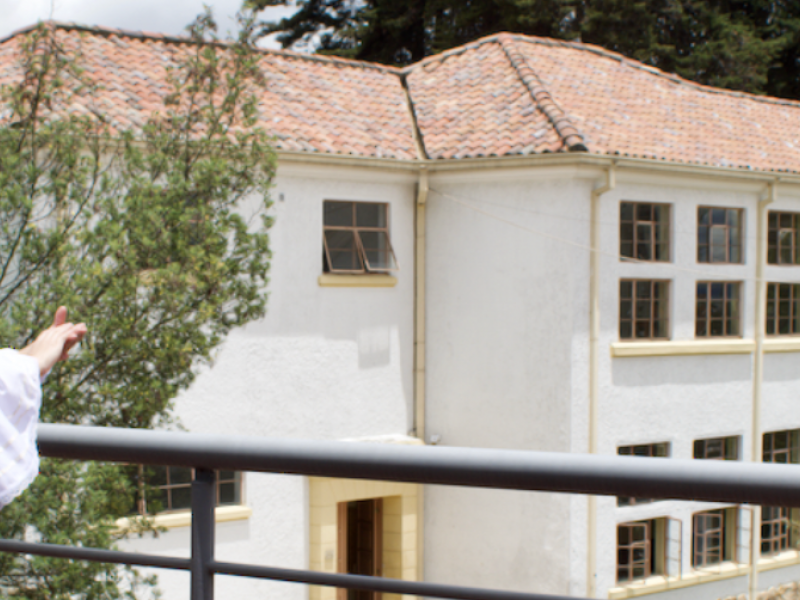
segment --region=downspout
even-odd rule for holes
[[[598,448],[597,421],[598,413],[597,408],[599,392],[598,374],[599,364],[600,308],[599,292],[600,250],[599,246],[600,234],[599,204],[600,196],[616,188],[616,164],[612,163],[606,172],[606,181],[604,185],[594,188],[591,193],[590,222],[590,307],[589,386],[589,411],[588,452],[592,454],[597,453]],[[587,598],[596,598],[597,542],[597,497],[589,494],[587,508]]]
[[[767,284],[764,280],[764,272],[766,264],[767,230],[767,206],[776,200],[777,192],[777,180],[768,184],[765,198],[760,198],[758,204],[756,242],[756,288],[754,333],[755,331],[755,348],[753,374],[752,427],[751,435],[752,439],[751,460],[756,463],[761,461],[763,449],[763,441],[761,431],[761,410],[764,352],[764,343],[766,320],[766,304]],[[758,586],[758,562],[760,557],[761,535],[760,527],[761,517],[761,505],[755,505],[752,511],[750,560],[749,595],[750,600],[757,600]]]
[[[426,206],[429,189],[428,174],[427,170],[423,165],[419,173],[415,211],[415,287],[414,388],[414,436],[425,442],[425,317],[426,237]]]

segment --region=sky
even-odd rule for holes
[[[236,30],[234,16],[243,0],[0,0],[0,40],[18,29],[32,25],[41,20],[50,19],[139,31],[146,31],[176,35],[182,34],[184,28],[198,13],[202,12],[204,3],[211,6],[218,23],[220,34]],[[278,19],[292,12],[292,8],[278,7],[261,13],[266,20]],[[268,41],[263,45],[276,47],[275,41]]]

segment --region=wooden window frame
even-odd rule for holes
[[[617,565],[616,580],[618,584],[645,579],[651,576],[654,571],[654,550],[656,525],[655,520],[648,520],[622,523],[617,524]],[[620,531],[627,528],[629,542],[625,544],[620,544]],[[634,529],[640,529],[644,531],[643,539],[634,541]],[[634,560],[634,555],[638,549],[643,552],[643,558],[639,560]],[[643,571],[642,575],[637,576],[634,571],[640,567]],[[627,553],[628,561],[623,564],[622,559],[623,553]],[[627,576],[620,579],[620,572],[627,572]]]
[[[725,508],[695,513],[692,518],[692,567],[701,568],[717,565],[733,559],[733,553],[736,531],[736,509]],[[707,521],[718,520],[718,526],[709,528]],[[716,536],[717,544],[709,547],[709,542],[713,542]],[[703,522],[707,523],[705,527],[700,526]]]
[[[672,215],[671,204],[663,203],[628,201],[620,201],[620,244],[619,251],[621,260],[633,260],[641,262],[671,262],[671,219]],[[650,219],[639,218],[639,208],[650,206],[651,215]],[[640,227],[649,227],[648,240],[640,239]],[[649,248],[650,258],[640,256],[640,245]],[[666,215],[660,220],[655,218],[656,207],[666,211]],[[632,219],[624,218],[625,208],[629,204],[632,208]],[[657,240],[657,231],[666,230],[666,240]],[[625,235],[624,230],[626,226],[630,226],[632,238]],[[627,243],[631,243],[631,253],[627,254],[624,247]],[[656,257],[661,254],[661,258]]]
[[[348,274],[352,275],[365,274],[385,274],[389,272],[398,271],[397,260],[391,242],[389,216],[389,203],[352,201],[346,200],[324,200],[323,205],[323,247],[324,251],[323,272],[334,274]],[[326,234],[330,231],[348,231],[353,233],[355,247],[361,267],[360,269],[334,269]],[[361,236],[361,232],[385,233],[388,248],[394,267],[375,269],[371,267]],[[357,220],[357,205],[370,205],[383,206],[385,211],[385,227],[377,227],[359,226]],[[325,223],[325,206],[328,203],[352,204],[352,226],[336,225],[329,225]]]
[[[762,507],[761,532],[761,554],[774,554],[792,548],[794,540],[791,523],[792,509],[785,507]],[[800,429],[769,432],[763,433],[762,456],[762,462],[768,463],[791,464],[800,464]],[[786,443],[777,447],[778,435],[786,435]],[[765,519],[765,514],[771,515]]]
[[[800,264],[800,212],[782,211],[768,211],[767,224],[767,264],[781,266],[791,266]],[[790,260],[784,261],[781,255],[781,238],[783,234],[789,234],[789,248]],[[783,225],[784,217],[790,221],[790,225]]]
[[[669,458],[671,447],[669,442],[659,442],[655,443],[621,446],[617,448],[617,454],[621,456],[631,456],[652,457]],[[660,499],[648,498],[625,497],[617,496],[617,506],[631,506],[652,503]]]
[[[800,335],[800,283],[776,283],[772,282],[767,284],[766,320],[765,327],[765,331],[767,336],[795,336]],[[789,312],[788,316],[784,317],[780,316],[781,304],[780,292],[782,288],[789,289],[789,295],[788,302]],[[788,319],[789,332],[779,332],[782,318]]]
[[[741,307],[742,287],[741,282],[733,281],[697,281],[696,285],[695,318],[695,337],[702,337],[715,338],[728,337],[741,338]],[[723,285],[723,312],[722,317],[713,317],[711,312],[712,304],[711,289],[713,285]],[[712,322],[722,321],[723,334],[711,334]],[[705,286],[705,298],[701,303],[700,292],[700,286]],[[733,323],[736,329],[735,333],[729,333],[728,323]],[[729,293],[731,288],[735,290],[736,298],[729,298]],[[735,314],[731,317],[729,313],[731,305],[735,306]],[[701,304],[704,310],[705,315],[701,317]]]
[[[694,459],[707,460],[739,460],[739,454],[741,443],[741,436],[727,436],[729,437],[711,438],[695,440],[693,446],[693,455]],[[721,447],[721,453],[717,454],[715,446]]]
[[[242,504],[243,492],[243,477],[241,471],[233,471],[235,477],[227,479],[220,479],[221,470],[217,470],[215,480],[215,491],[216,495],[215,506],[236,506]],[[165,476],[167,483],[163,485],[152,486],[152,489],[164,491],[166,500],[165,504],[157,514],[163,514],[190,511],[192,506],[173,508],[172,492],[177,489],[191,489],[191,482],[194,478],[195,469],[191,468],[191,480],[187,483],[170,483],[170,467],[148,466],[148,468],[165,468]],[[144,484],[144,465],[138,465],[139,484],[138,488],[135,514],[144,516],[150,514],[147,510],[147,501]],[[238,492],[239,502],[221,504],[221,497],[220,486],[229,483],[233,483],[238,486]]]
[[[699,206],[697,217],[697,263],[726,264],[744,264],[745,260],[744,253],[744,209],[738,208],[711,206]],[[712,249],[712,238],[714,229],[723,229],[725,237],[725,260],[713,260]],[[713,212],[721,210],[726,211],[724,224],[713,223]],[[731,244],[731,231],[738,228],[739,244]],[[739,247],[739,260],[731,260],[732,247]],[[709,223],[703,225],[701,212],[705,210],[709,211]],[[703,228],[707,229],[706,243],[701,242],[701,233]],[[738,226],[730,223],[732,214],[737,214],[738,220]],[[702,251],[705,247],[706,253],[705,259],[701,258]]]
[[[618,328],[620,340],[642,341],[653,340],[665,340],[670,339],[670,280],[656,279],[634,279],[622,278],[619,284],[619,313]],[[646,318],[637,318],[638,290],[639,283],[650,283],[650,316]],[[664,322],[665,336],[653,336],[656,321],[662,320],[655,317],[654,303],[658,300],[664,303]],[[648,322],[649,336],[636,336],[637,322]],[[622,288],[627,282],[632,285],[631,298],[624,298]],[[623,317],[624,312],[623,305],[624,301],[630,301],[631,305],[630,318]],[[663,298],[656,298],[655,285],[662,285],[664,289]],[[625,323],[630,323],[630,336],[623,336],[622,328]]]

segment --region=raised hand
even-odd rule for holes
[[[67,307],[61,306],[56,311],[52,325],[40,333],[36,340],[21,350],[20,353],[34,357],[39,363],[40,375],[44,376],[59,361],[66,359],[71,348],[76,344],[81,341],[87,332],[87,328],[84,323],[76,324],[66,322],[67,314]]]

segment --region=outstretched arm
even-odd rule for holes
[[[87,332],[87,327],[84,323],[76,324],[66,322],[67,314],[67,307],[61,306],[56,311],[52,325],[39,334],[36,340],[21,350],[20,353],[35,358],[39,364],[40,374],[42,378],[58,361],[66,359],[71,348],[81,340]]]

